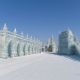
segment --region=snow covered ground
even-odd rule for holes
[[[0,80],[80,80],[80,57],[78,57],[74,55],[70,56],[62,55],[62,56],[50,53],[43,53],[41,54],[27,55],[27,56],[12,58],[4,59],[0,59]]]

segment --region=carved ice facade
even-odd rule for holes
[[[72,30],[66,30],[68,31],[64,31],[59,34],[59,43],[58,50],[58,54],[65,54],[69,55],[74,54],[80,55],[80,42],[79,42],[77,37],[74,35],[73,34],[71,31]]]
[[[30,39],[27,34],[25,38],[22,31],[21,35],[18,35],[16,30],[15,28],[14,32],[12,32],[8,31],[8,29],[5,23],[4,26],[2,30],[0,30],[0,58],[14,57],[21,56],[29,54],[34,54],[41,53],[42,46],[42,42],[39,40],[34,38],[33,40],[31,36]]]

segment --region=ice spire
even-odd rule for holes
[[[28,38],[28,33],[26,36],[27,40]]]
[[[71,32],[70,28],[68,26],[68,31]]]
[[[5,22],[3,29],[4,31],[5,29],[5,31],[9,29],[7,27]]]
[[[21,35],[23,35],[23,32],[21,32]]]
[[[14,33],[17,33],[16,28],[14,29]]]
[[[32,39],[32,35],[30,38]]]
[[[6,23],[3,25],[6,26]]]

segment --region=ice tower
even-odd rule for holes
[[[69,55],[74,54],[80,55],[80,44],[76,36],[72,34],[74,33],[70,32],[72,31],[68,29],[67,31],[63,31],[63,32],[59,34],[59,41],[58,50],[58,54],[65,54]]]

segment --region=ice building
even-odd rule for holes
[[[68,31],[64,31],[59,34],[59,43],[58,50],[58,54],[65,54],[69,55],[74,54],[80,55],[80,44],[77,37],[74,35],[73,34],[71,31],[72,30],[66,30]]]
[[[23,31],[20,35],[18,34],[17,33],[16,29],[14,29],[14,32],[12,32],[8,31],[8,29],[5,23],[4,26],[2,30],[0,30],[0,58],[14,57],[21,56],[29,54],[33,54],[40,53],[42,48],[42,42],[39,40],[34,38],[33,40],[31,36],[30,39],[27,34],[26,37],[24,36]]]
[[[49,39],[48,40],[46,44],[45,43],[43,47],[45,52],[56,52],[57,50],[56,44],[54,39],[53,36]]]

